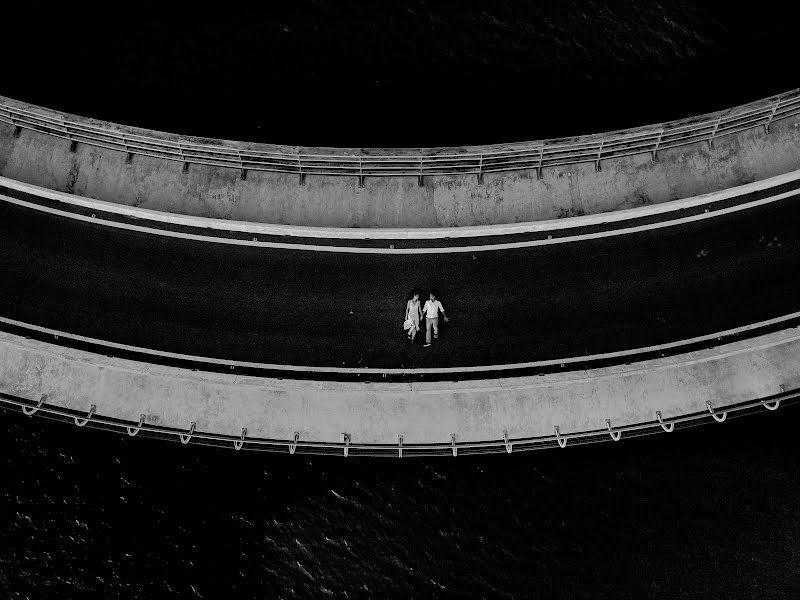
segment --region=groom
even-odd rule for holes
[[[428,347],[432,344],[431,334],[431,330],[433,330],[433,337],[438,339],[438,313],[441,312],[444,317],[444,321],[448,322],[449,320],[440,301],[436,300],[435,294],[431,292],[428,301],[425,302],[423,309],[426,319],[426,342],[423,347]]]

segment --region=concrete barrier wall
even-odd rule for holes
[[[301,186],[297,175],[251,172],[241,181],[239,170],[193,165],[185,173],[180,162],[137,156],[129,163],[125,153],[79,144],[73,154],[69,141],[24,129],[15,138],[12,126],[0,123],[0,175],[55,190],[121,204],[190,215],[265,223],[327,227],[364,227],[387,228],[474,226],[524,222],[600,213],[685,198],[767,178],[800,168],[800,116],[774,122],[768,135],[762,127],[716,139],[713,148],[704,143],[659,152],[656,163],[648,154],[603,160],[602,171],[596,172],[593,163],[546,168],[540,181],[533,170],[486,174],[480,185],[475,176],[449,176],[427,177],[422,188],[413,177],[367,178],[362,189],[355,177],[309,175]]]
[[[605,428],[608,418],[615,428],[654,420],[657,409],[668,419],[705,410],[707,400],[716,408],[769,396],[800,387],[800,330],[787,330],[680,356],[599,369],[530,377],[464,382],[375,384],[292,381],[199,372],[119,359],[67,348],[0,332],[0,392],[35,401],[47,393],[47,404],[86,412],[95,403],[97,414],[137,422],[143,412],[147,424],[187,429],[194,420],[198,431],[238,436],[246,426],[249,437],[291,440],[296,430],[303,441],[340,442],[342,433],[350,433],[352,443],[396,444],[400,434],[407,446],[417,443],[449,443],[453,433],[459,443],[502,439],[504,429],[511,438],[551,436],[557,424],[562,434]]]

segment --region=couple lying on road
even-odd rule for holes
[[[420,298],[418,293],[414,293],[412,298],[407,303],[404,326],[408,331],[408,336],[412,343],[420,329],[420,319],[424,312],[426,319],[426,341],[423,347],[429,347],[432,342],[431,332],[433,331],[433,339],[438,338],[438,316],[440,311],[444,317],[445,323],[449,320],[440,301],[436,300],[435,294],[431,291],[428,301],[420,308]]]

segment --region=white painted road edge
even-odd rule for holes
[[[246,368],[306,373],[398,375],[448,374],[501,371],[563,365],[585,362],[616,359],[651,353],[655,353],[738,334],[786,322],[800,317],[800,312],[795,312],[783,316],[760,322],[701,336],[658,345],[613,352],[574,357],[498,365],[484,365],[457,367],[405,369],[391,368],[353,368],[286,365],[232,360],[183,354],[140,347],[97,339],[30,324],[0,316],[1,323],[60,338],[68,339],[114,349],[164,358],[200,363]]]
[[[131,231],[174,238],[211,243],[218,243],[237,246],[248,246],[287,250],[337,253],[405,255],[432,254],[471,253],[516,249],[591,240],[672,227],[683,224],[714,218],[718,216],[742,211],[776,202],[788,197],[800,195],[800,188],[785,193],[723,209],[702,213],[696,215],[644,225],[586,234],[519,242],[448,247],[418,248],[393,248],[346,246],[331,246],[300,243],[288,243],[235,239],[186,233],[124,223],[82,215],[41,206],[37,204],[0,195],[0,200],[35,210],[76,220]]]
[[[711,204],[799,180],[800,173],[800,169],[785,174],[738,186],[689,198],[629,209],[578,217],[502,225],[454,227],[415,229],[353,228],[335,228],[282,225],[237,221],[177,214],[107,202],[56,191],[0,176],[0,185],[81,208],[111,213],[131,218],[143,219],[182,226],[265,235],[328,239],[371,240],[435,240],[461,238],[502,236],[551,231],[606,224],[656,215]],[[758,204],[749,203],[740,208],[745,209]],[[3,200],[14,201],[10,197],[0,196]],[[788,196],[780,195],[770,200],[779,199]],[[243,243],[254,244],[245,240],[234,240]],[[716,215],[725,213],[716,210]],[[553,243],[559,240],[546,240]]]

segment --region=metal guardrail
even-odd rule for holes
[[[663,432],[670,433],[679,428],[714,422],[723,423],[727,418],[750,414],[761,408],[774,411],[780,407],[800,402],[800,389],[770,397],[734,404],[714,407],[707,401],[705,410],[664,420],[660,411],[656,411],[652,421],[616,427],[607,419],[603,428],[586,431],[565,432],[555,425],[553,435],[521,438],[509,438],[507,432],[502,432],[502,439],[459,443],[456,434],[452,434],[449,441],[437,444],[404,444],[403,436],[398,436],[397,444],[366,444],[353,442],[349,434],[342,434],[342,441],[337,443],[302,440],[298,431],[291,440],[248,437],[246,427],[238,437],[196,430],[196,422],[192,422],[186,430],[145,424],[147,415],[141,414],[138,423],[99,415],[94,404],[84,413],[46,403],[48,399],[46,393],[36,402],[0,393],[0,407],[9,410],[21,409],[26,416],[38,415],[64,422],[74,422],[76,426],[108,430],[135,436],[141,433],[143,436],[181,442],[185,445],[191,443],[231,449],[339,456],[400,457],[449,456],[498,453],[570,446],[633,437]]]
[[[425,176],[454,175],[475,175],[481,183],[484,174],[520,170],[534,170],[541,179],[543,168],[593,162],[599,172],[602,160],[649,153],[655,161],[659,151],[700,142],[712,145],[717,138],[762,126],[767,134],[773,121],[800,115],[800,88],[758,101],[723,111],[646,127],[574,138],[538,141],[502,146],[473,147],[461,149],[416,149],[390,155],[379,149],[353,151],[337,150],[318,152],[301,148],[289,153],[283,147],[222,141],[209,143],[198,138],[182,138],[176,135],[129,128],[109,123],[102,123],[23,104],[0,96],[0,120],[13,126],[17,136],[23,128],[70,140],[73,152],[79,143],[125,152],[129,160],[138,155],[182,162],[185,170],[191,164],[239,169],[244,180],[248,171],[263,171],[298,175],[301,185],[309,175],[355,176],[363,186],[365,177],[417,177],[420,186]]]

